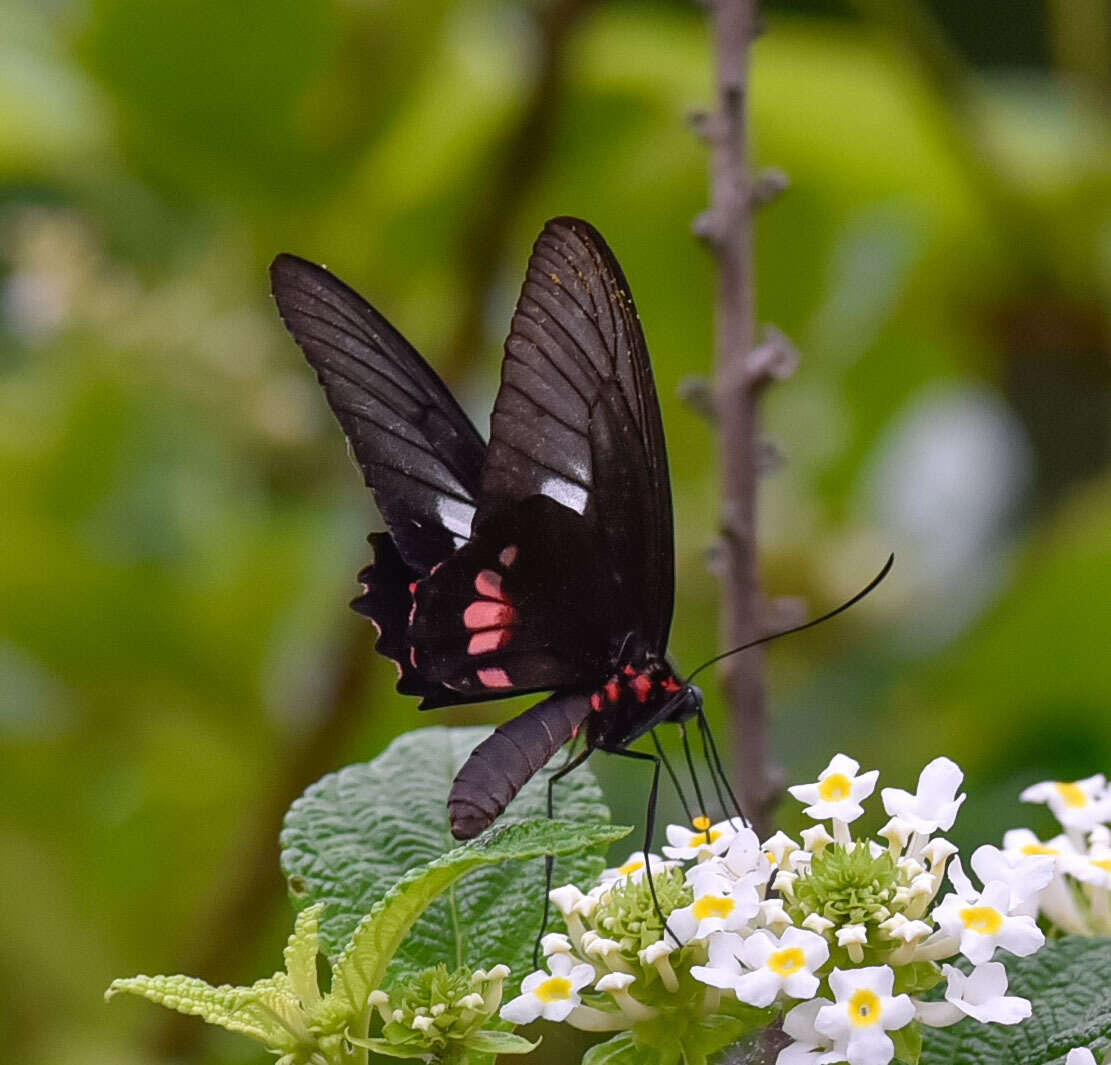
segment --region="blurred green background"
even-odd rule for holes
[[[635,292],[655,362],[675,478],[679,595],[672,648],[688,669],[717,650],[712,564],[717,494],[711,428],[676,397],[679,381],[710,366],[712,268],[688,228],[706,201],[706,152],[685,127],[686,112],[711,100],[704,13],[692,2],[564,0],[0,0],[0,963],[5,1060],[38,1063],[259,1062],[249,1045],[134,1002],[101,1003],[112,976],[177,970],[239,983],[272,971],[290,922],[276,861],[280,813],[304,786],[327,770],[377,753],[398,732],[433,721],[392,691],[393,667],[371,655],[372,629],[349,611],[373,510],[314,380],[267,299],[266,264],[282,249],[325,262],[371,298],[446,375],[485,430],[506,328],[529,248],[545,217],[572,212],[593,220],[613,245]],[[947,752],[967,769],[969,797],[955,839],[973,845],[1017,824],[1048,825],[1016,801],[1021,784],[1111,769],[1111,396],[1111,15],[1104,0],[770,2],[753,61],[752,128],[756,164],[783,168],[793,187],[757,218],[758,317],[787,331],[803,352],[798,375],[767,395],[766,430],[784,460],[764,480],[761,523],[766,589],[824,610],[865,583],[891,549],[899,563],[883,589],[848,616],[769,651],[775,751],[791,782],[811,779],[837,749],[852,753],[890,785],[909,786],[926,759]],[[597,764],[619,818],[640,822],[642,793],[628,766]],[[493,721],[502,707],[437,713],[436,721]]]

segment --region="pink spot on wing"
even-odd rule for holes
[[[515,545],[509,545],[503,549],[499,554],[499,561],[503,567],[508,568],[512,566],[518,555],[518,547]]]
[[[487,668],[477,670],[477,676],[480,683],[489,688],[503,688],[512,687],[512,682],[507,674],[503,669],[497,668]]]
[[[511,635],[509,629],[501,628],[478,632],[471,636],[468,646],[468,655],[478,655],[488,653],[499,650],[509,642]]]
[[[600,693],[596,692],[590,696],[590,704],[593,711],[600,711],[602,708],[602,697]]]
[[[463,621],[466,628],[472,630],[495,628],[512,624],[516,617],[514,609],[506,603],[483,600],[478,600],[471,603],[463,613]]]
[[[623,671],[626,676],[632,677],[636,671],[631,664],[627,664],[623,667]]]
[[[615,680],[611,680],[604,685],[605,696],[608,701],[615,704],[618,700],[620,692],[619,683]]]
[[[501,589],[502,577],[495,570],[483,569],[475,578],[474,585],[477,593],[487,598],[501,600],[506,599]]]
[[[669,693],[674,693],[679,691],[681,686],[675,677],[669,677],[662,684],[663,689]]]
[[[418,668],[416,658],[416,651],[415,647],[410,647],[410,661],[413,668],[416,669]]]
[[[631,686],[635,693],[638,702],[646,702],[652,687],[652,681],[646,674],[642,673],[634,677],[631,682]]]

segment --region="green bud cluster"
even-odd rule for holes
[[[470,970],[464,967],[452,970],[441,964],[416,974],[393,988],[388,997],[382,992],[375,992],[371,999],[383,1019],[381,1038],[372,1048],[383,1052],[382,1042],[396,1049],[406,1048],[419,1049],[432,1058],[440,1057],[449,1043],[460,1043],[469,1040],[499,1008],[502,995],[502,984],[508,973],[504,966],[497,966],[490,972]]]
[[[803,869],[792,886],[791,897],[785,901],[785,908],[795,923],[800,925],[810,914],[816,914],[839,927],[847,925],[865,925],[873,927],[888,919],[893,914],[898,878],[895,862],[888,851],[873,857],[866,842],[850,846],[830,845],[814,855],[808,868]]]
[[[616,941],[620,946],[621,952],[634,961],[639,951],[662,939],[664,929],[652,897],[650,883],[645,875],[635,881],[629,878],[603,895],[593,914],[591,923],[600,934]],[[661,911],[665,917],[675,910],[690,905],[694,899],[680,868],[654,872],[652,880]]]

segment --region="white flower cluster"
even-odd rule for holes
[[[1038,859],[1047,867],[1038,891],[1026,901],[1024,912],[1034,917],[1043,916],[1063,932],[1087,935],[1111,935],[1111,791],[1103,774],[1072,782],[1041,782],[1022,791],[1022,801],[1046,804],[1065,831],[1045,842],[1029,829],[1019,828],[1005,832],[1002,849],[980,848],[992,853],[989,859],[999,877],[1012,877],[1031,866],[1031,859]]]
[[[788,789],[818,824],[802,833],[801,845],[780,831],[764,843],[737,821],[668,827],[664,858],[650,856],[651,883],[645,878],[644,857],[637,853],[586,893],[566,885],[550,895],[566,922],[568,933],[547,935],[542,944],[550,968],[527,977],[520,995],[501,1009],[502,1018],[521,1024],[542,1017],[601,1032],[665,1022],[669,1012],[713,1014],[762,1011],[763,1024],[782,1013],[784,1030],[794,1041],[779,1054],[778,1065],[847,1062],[851,1065],[885,1065],[920,1032],[919,1025],[946,1026],[967,1017],[1012,1025],[1030,1015],[1030,1002],[1007,994],[1006,971],[993,958],[998,947],[1025,957],[1045,942],[1030,913],[1032,901],[1051,881],[1053,860],[1041,854],[1012,858],[994,848],[979,848],[971,865],[985,886],[978,891],[953,857],[957,849],[937,832],[950,829],[965,795],[957,795],[964,774],[952,761],[940,757],[924,768],[915,793],[884,788],[881,799],[890,819],[875,840],[853,838],[849,828],[876,787],[877,772],[860,773],[857,761],[837,754],[815,782]],[[944,997],[927,1002],[919,996],[944,981]],[[945,963],[960,953],[972,967],[968,972]],[[937,902],[948,869],[952,890]],[[666,919],[666,929],[656,913],[656,901]]]

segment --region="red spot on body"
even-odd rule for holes
[[[511,606],[505,603],[486,600],[479,600],[471,603],[463,613],[463,621],[466,629],[473,630],[496,628],[512,624],[515,620],[515,611]]]
[[[515,545],[509,545],[503,549],[499,554],[499,561],[503,567],[508,568],[512,566],[516,559],[518,554],[518,547]]]
[[[593,711],[600,711],[602,708],[602,697],[600,693],[596,692],[590,696],[590,704]]]
[[[651,691],[652,687],[652,682],[646,673],[641,673],[634,677],[631,682],[631,686],[636,696],[638,702],[646,702]]]
[[[612,703],[616,703],[620,694],[620,688],[617,680],[611,680],[604,685],[604,691],[607,700]]]
[[[477,670],[477,676],[480,683],[489,688],[505,688],[512,687],[512,682],[506,672],[500,668],[486,668]]]
[[[471,636],[468,646],[468,654],[475,655],[489,653],[500,649],[508,643],[511,635],[509,629],[502,628],[482,631]]]
[[[665,691],[669,693],[674,693],[680,690],[681,686],[675,677],[669,677],[663,681],[662,686]]]
[[[501,588],[502,577],[495,570],[484,569],[475,577],[474,584],[476,592],[481,596],[492,599],[505,601],[505,597]]]
[[[414,582],[410,582],[408,586],[410,595],[415,595],[416,590],[417,586],[417,582],[413,581]]]

